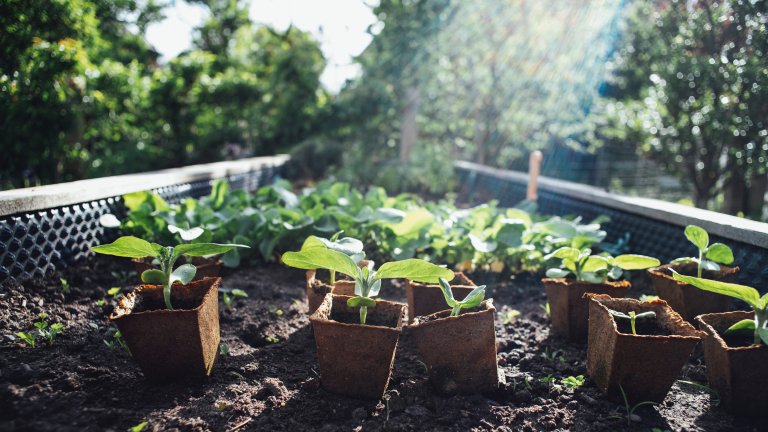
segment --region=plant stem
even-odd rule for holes
[[[633,335],[637,335],[636,330],[635,321],[636,323],[636,315],[634,312],[634,311],[629,313],[631,329]]]
[[[702,278],[702,269],[703,251],[701,250],[699,250],[699,257],[697,271],[698,278]]]
[[[330,270],[330,285],[334,285],[335,283],[335,276],[336,272],[334,270]]]
[[[451,316],[458,316],[462,305],[458,304],[452,308]]]
[[[359,310],[360,319],[360,323],[364,325],[365,323],[366,325],[367,311],[368,307],[366,306],[360,306],[360,312]]]
[[[760,330],[765,324],[768,319],[768,310],[763,310],[761,311],[755,310],[755,318],[756,324],[753,343],[756,344],[761,344],[763,343],[759,333]]]
[[[171,288],[172,286],[171,277],[173,270],[173,266],[177,258],[172,251],[169,251],[167,256],[162,255],[158,257],[161,261],[161,270],[165,273],[166,277],[166,282],[163,288],[163,296],[165,304],[167,309],[173,310],[171,302]]]

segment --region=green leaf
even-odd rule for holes
[[[144,271],[141,275],[141,281],[147,284],[158,285],[164,285],[167,281],[165,273],[160,270],[156,269],[149,269]]]
[[[370,307],[376,307],[376,303],[373,299],[365,297],[352,297],[347,300],[347,307],[353,308],[361,306]]]
[[[497,242],[491,241],[487,241],[482,239],[474,234],[470,233],[468,237],[472,245],[478,252],[485,253],[490,253],[496,250],[498,246]]]
[[[175,269],[171,274],[170,281],[172,285],[175,281],[180,281],[184,285],[189,284],[195,276],[197,270],[195,266],[191,264],[183,264]]]
[[[475,307],[479,305],[484,299],[486,286],[482,285],[477,287],[470,292],[464,299],[458,302],[462,307],[467,309]]]
[[[606,269],[609,267],[608,262],[605,258],[598,256],[589,256],[586,260],[582,266],[581,271],[584,272],[596,272],[600,270]]]
[[[727,265],[733,263],[734,259],[733,253],[731,248],[721,243],[713,243],[707,250],[706,254],[706,258],[715,262]]]
[[[229,189],[229,185],[227,181],[222,179],[217,179],[214,183],[212,187],[210,198],[214,209],[220,209],[224,203]]]
[[[698,249],[702,251],[706,250],[709,243],[709,237],[707,232],[702,228],[695,225],[688,225],[685,229],[684,233],[688,240],[692,242]]]
[[[709,259],[705,259],[701,261],[701,266],[703,270],[706,270],[716,272],[720,270],[721,269],[719,265],[713,261],[707,260]]]
[[[419,209],[408,211],[405,215],[404,219],[398,223],[390,226],[395,235],[402,237],[409,237],[417,234],[421,229],[431,225],[434,221],[433,215],[425,209],[419,207]]]
[[[324,248],[312,248],[298,252],[287,252],[282,255],[282,260],[284,264],[292,267],[303,269],[316,269],[321,268],[339,272],[349,276],[355,279],[359,278],[358,268],[355,262],[348,256],[340,252]]]
[[[736,298],[745,302],[754,308],[759,308],[760,298],[759,292],[755,289],[751,287],[737,284],[723,282],[693,277],[680,274],[672,270],[674,279],[690,284],[704,290]]]
[[[230,292],[233,296],[242,297],[248,297],[248,295],[246,292],[241,289],[234,289]]]
[[[121,288],[119,287],[111,287],[107,292],[108,295],[114,296],[118,294],[121,290]]]
[[[239,266],[241,261],[241,256],[239,250],[236,248],[227,252],[220,257],[222,261],[224,266],[228,268],[235,268]]]
[[[762,328],[758,330],[758,333],[760,337],[763,342],[763,344],[768,345],[768,328]]]
[[[670,263],[670,264],[675,265],[680,265],[689,263],[694,262],[698,262],[698,258],[688,257],[682,257],[674,259]]]
[[[544,257],[545,260],[548,260],[552,258],[567,259],[575,262],[579,259],[580,253],[578,249],[570,247],[561,247],[550,254]]]
[[[726,331],[726,333],[736,331],[743,330],[747,330],[754,331],[756,326],[755,319],[744,319],[730,326]]]
[[[249,248],[248,246],[239,244],[228,244],[206,243],[193,243],[191,244],[181,244],[174,247],[174,251],[177,255],[200,256],[222,254],[234,248]]]
[[[418,282],[431,283],[437,283],[439,278],[451,279],[455,276],[452,270],[418,259],[408,259],[400,261],[386,263],[381,266],[375,275],[374,280],[390,278],[407,278]]]
[[[96,246],[91,248],[92,251],[97,253],[122,257],[134,258],[153,257],[157,256],[158,252],[149,242],[132,236],[124,236],[119,238],[112,243],[104,245]]]
[[[361,253],[363,250],[364,244],[359,240],[354,238],[348,237],[343,238],[336,241],[332,241],[319,237],[315,237],[326,248],[340,252],[350,256]]]
[[[595,284],[604,283],[606,280],[607,275],[602,275],[597,273],[591,272],[582,272],[580,275],[582,281]]]
[[[448,306],[452,308],[456,306],[457,304],[456,300],[454,299],[452,291],[449,282],[444,278],[438,278],[439,285],[444,297],[446,302]]]
[[[761,297],[758,303],[758,309],[761,310],[766,310],[764,309],[768,308],[768,293],[767,293]]]
[[[658,266],[661,264],[658,259],[642,255],[630,254],[626,254],[624,255],[620,255],[614,258],[614,264],[624,270],[640,270]]]
[[[522,236],[527,226],[521,221],[511,221],[506,223],[499,229],[496,235],[496,241],[508,247],[518,247],[522,245]]]
[[[570,271],[563,269],[555,268],[551,268],[546,271],[546,277],[549,278],[564,278],[571,274],[571,271]]]
[[[202,235],[206,231],[200,227],[195,227],[188,230],[169,224],[166,228],[172,233],[178,233],[183,241],[191,241],[196,239]]]

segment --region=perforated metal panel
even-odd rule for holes
[[[581,215],[587,222],[602,215],[608,216],[611,220],[603,225],[608,234],[607,242],[615,242],[627,233],[630,235],[629,252],[658,257],[663,263],[679,257],[694,256],[698,253],[694,246],[684,237],[682,226],[582,200],[560,193],[540,189],[538,193],[538,204],[540,213],[554,215]],[[457,168],[460,187],[460,198],[475,203],[497,198],[502,206],[511,206],[526,198],[526,186],[523,182],[465,168]],[[711,242],[721,242],[730,246],[734,252],[735,264],[740,267],[739,282],[764,290],[768,283],[768,250],[751,244],[711,235]]]
[[[114,239],[109,237],[115,235],[113,231],[106,232],[99,224],[99,217],[110,212],[120,217],[126,213],[120,196],[25,214],[7,216],[0,219],[0,285],[11,279],[23,280],[44,275],[50,271],[71,265],[91,253],[88,248]],[[174,203],[188,197],[200,197],[210,193],[214,179],[162,187],[154,190],[169,202]],[[253,190],[271,181],[278,174],[280,167],[267,166],[260,169],[226,177],[233,189]]]

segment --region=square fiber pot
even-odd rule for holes
[[[628,298],[616,299],[603,295],[589,294],[589,336],[587,354],[587,369],[590,377],[599,389],[611,400],[618,403],[624,403],[620,388],[622,387],[631,405],[644,401],[661,402],[679,375],[694,348],[703,335],[688,323],[662,300],[643,302]],[[656,322],[671,335],[636,335],[619,332],[616,322],[609,309],[625,313],[632,311],[639,313],[650,311],[656,312]]]
[[[408,317],[409,323],[412,323],[416,317],[429,315],[449,308],[446,303],[439,285],[435,284],[425,284],[406,279],[405,285],[408,309]],[[450,282],[452,291],[455,298],[462,299],[476,287],[475,283],[468,278],[463,272],[454,272],[454,278]]]
[[[468,311],[464,311],[454,317],[450,316],[451,310],[441,311],[428,316],[419,317],[406,328],[406,336],[413,341],[428,370],[430,382],[437,392],[448,394],[459,392],[464,393],[478,393],[497,390],[499,383],[494,318],[496,309],[491,298],[481,303],[479,307]]]
[[[730,297],[699,289],[691,285],[673,278],[670,269],[673,269],[683,274],[696,275],[696,263],[688,263],[681,265],[666,265],[646,270],[650,276],[651,283],[659,297],[664,300],[687,321],[693,323],[696,316],[709,313],[724,312],[730,309],[732,302]],[[722,266],[720,271],[703,271],[704,278],[727,282],[736,282],[736,278],[739,268]]]
[[[319,362],[322,388],[330,392],[363,399],[380,399],[384,394],[390,377],[398,340],[402,331],[405,309],[405,305],[379,300],[375,308],[368,308],[367,325],[359,325],[359,309],[347,307],[348,296],[327,294],[318,309],[310,316],[315,338]]]
[[[197,268],[193,281],[201,280],[207,277],[214,278],[218,276],[224,262],[217,258],[192,257],[192,262]],[[133,263],[139,279],[141,282],[141,274],[145,271],[157,267],[152,264],[152,258],[136,258],[131,260]]]
[[[203,378],[209,376],[216,359],[220,338],[218,308],[218,289],[221,278],[206,278],[186,285],[175,284],[171,291],[171,303],[180,308],[172,310],[165,309],[162,293],[162,285],[142,285],[133,292],[121,298],[109,319],[116,324],[127,344],[133,357],[147,378],[156,381],[165,381],[181,378]]]
[[[308,270],[306,274],[307,290],[308,312],[310,314],[314,313],[320,305],[327,294],[332,293],[341,295],[354,296],[355,282],[347,280],[336,280],[333,286],[323,282],[316,278],[316,270]]]
[[[756,345],[736,347],[729,347],[720,334],[733,324],[741,320],[754,318],[753,312],[735,311],[731,312],[700,315],[696,319],[700,329],[707,333],[703,340],[705,361],[709,385],[718,392],[723,407],[734,414],[752,417],[768,417],[768,348],[762,345]]]
[[[552,333],[557,336],[565,338],[570,341],[583,343],[587,341],[588,333],[589,304],[584,295],[588,293],[602,294],[617,298],[625,297],[632,285],[627,280],[594,284],[561,278],[557,279],[544,278],[542,282],[545,288],[549,304]]]

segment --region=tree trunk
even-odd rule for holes
[[[750,179],[750,185],[747,197],[746,213],[749,218],[757,220],[761,220],[763,215],[764,209],[766,202],[765,194],[768,189],[768,173],[758,174],[754,173]]]
[[[418,136],[417,121],[416,122],[420,102],[419,91],[417,87],[408,87],[406,90],[406,102],[402,113],[400,145],[400,160],[405,162],[409,160]]]
[[[744,167],[729,161],[728,166],[729,177],[724,186],[724,206],[723,211],[729,214],[736,215],[740,213],[744,213],[746,209],[747,193],[747,187],[744,170]]]

